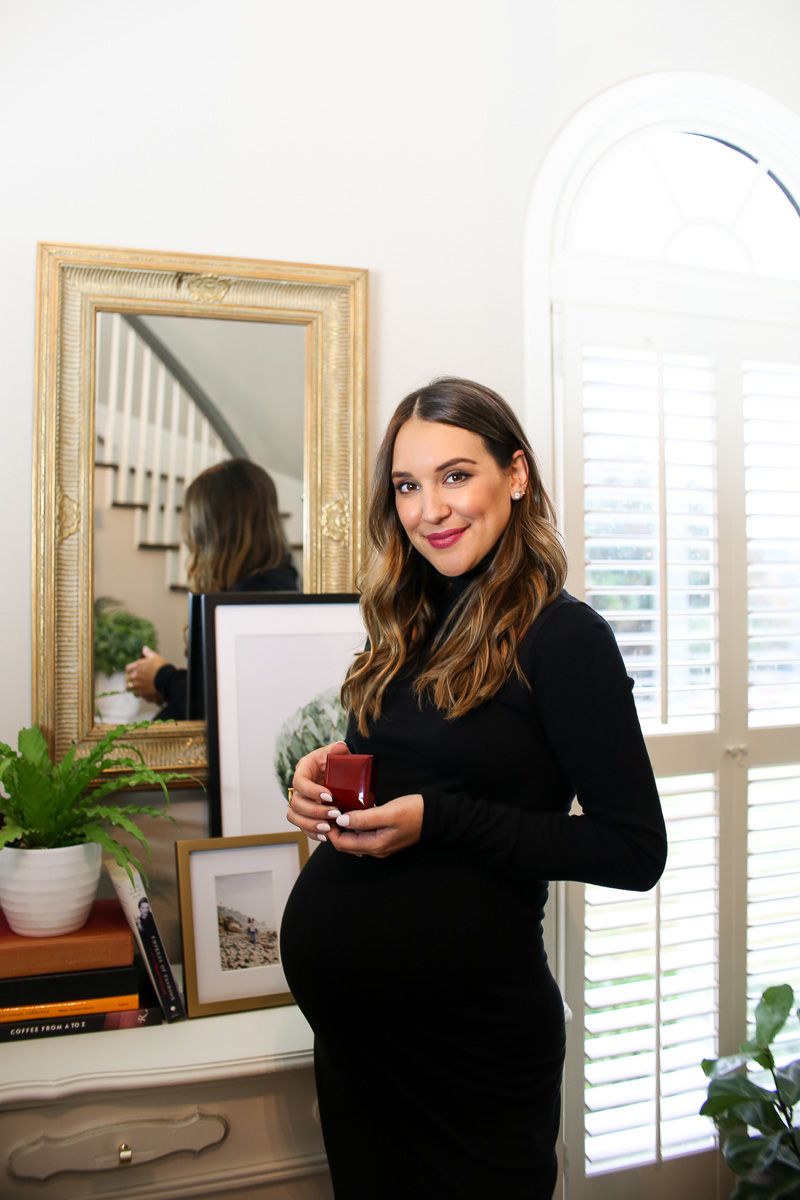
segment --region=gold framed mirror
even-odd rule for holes
[[[102,733],[94,673],[93,610],[101,595],[137,609],[158,608],[154,600],[111,594],[118,581],[148,575],[145,565],[116,565],[110,578],[104,545],[122,545],[167,552],[173,559],[164,587],[175,594],[163,611],[184,611],[186,586],[180,579],[179,494],[193,472],[225,456],[260,457],[278,484],[279,502],[288,525],[294,560],[306,592],[352,592],[363,548],[366,432],[366,270],[70,245],[38,245],[34,449],[33,650],[33,713],[58,761],[74,742],[86,754]],[[202,721],[181,721],[138,730],[135,740],[147,763],[160,769],[190,768],[202,779],[207,762],[205,728]],[[147,534],[158,512],[170,514],[167,533]],[[114,524],[127,508],[134,530],[125,538]],[[185,367],[188,358],[196,365],[186,379],[169,371]]]

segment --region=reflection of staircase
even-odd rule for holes
[[[203,469],[233,455],[247,458],[245,451],[212,402],[160,340],[137,317],[113,313],[99,313],[96,374],[95,452],[96,508],[129,509],[134,513],[133,542],[142,552],[165,552],[165,583],[168,589],[186,589],[186,550],[181,538],[180,516],[185,486]]]

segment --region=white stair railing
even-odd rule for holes
[[[181,550],[180,515],[185,487],[203,469],[242,451],[220,417],[216,422],[208,414],[214,406],[198,387],[192,395],[192,380],[177,378],[168,352],[160,356],[157,342],[148,331],[147,339],[119,313],[98,314],[95,462],[106,471],[107,485],[97,490],[96,505],[135,508],[134,537],[136,548],[146,552],[158,549],[166,552],[165,581],[167,587],[186,586],[186,552]]]

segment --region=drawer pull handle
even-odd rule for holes
[[[122,1122],[107,1126],[79,1129],[70,1134],[53,1137],[39,1135],[13,1151],[8,1160],[7,1172],[12,1178],[44,1181],[63,1172],[94,1172],[128,1170],[147,1163],[156,1162],[178,1153],[198,1155],[224,1142],[229,1132],[227,1119],[221,1114],[206,1113],[194,1108],[180,1117],[155,1116],[145,1120]],[[136,1140],[135,1162],[131,1145]]]

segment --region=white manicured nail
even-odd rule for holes
[[[329,793],[324,792],[320,794],[320,801],[324,803],[333,803],[333,798]]]
[[[341,815],[339,809],[331,809],[327,814],[329,818],[335,819]]]
[[[350,825],[350,815],[346,814],[342,814],[336,818],[336,822],[339,826],[346,827]]]
[[[317,835],[317,840],[321,842],[325,842],[328,840],[326,836],[325,835],[321,833]]]
[[[316,827],[318,831],[326,832],[330,831],[330,824],[323,822],[318,823]]]

